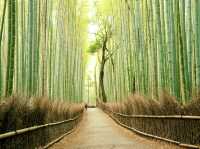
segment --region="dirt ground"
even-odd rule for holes
[[[89,108],[84,117],[82,121],[75,132],[67,136],[57,143],[52,146],[51,149],[180,149],[180,147],[174,145],[170,145],[164,142],[152,140],[150,140],[146,138],[141,137],[126,129],[118,125],[107,115],[99,109],[95,108]]]

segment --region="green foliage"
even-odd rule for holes
[[[98,50],[101,48],[101,44],[97,41],[96,41],[92,43],[89,47],[87,51],[87,52],[91,53],[95,53],[99,51]]]

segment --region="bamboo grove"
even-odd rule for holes
[[[114,66],[111,60],[106,63],[105,74],[105,89],[109,100],[120,100],[128,96],[129,93],[137,92],[155,99],[159,98],[159,93],[164,89],[166,90],[176,97],[182,103],[186,102],[196,95],[199,89],[200,77],[200,32],[199,28],[200,20],[200,0],[105,0],[102,1],[98,1],[98,13],[104,16],[109,16],[108,22],[109,20],[112,25],[112,37],[110,38],[108,43],[109,49],[113,51],[113,56]]]
[[[83,86],[84,72],[83,49],[85,45],[85,35],[86,25],[84,17],[82,14],[85,9],[82,5],[84,4],[84,0],[79,1],[73,0],[1,0],[0,3],[0,21],[1,25],[0,32],[0,50],[1,48],[0,57],[0,96],[9,96],[13,94],[27,96],[46,96],[50,98],[65,99],[72,100],[72,102],[81,102],[83,93],[82,90]]]

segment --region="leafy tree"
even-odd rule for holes
[[[100,66],[99,75],[99,97],[103,102],[107,102],[107,97],[104,86],[104,69],[106,62],[110,59],[112,59],[113,52],[112,51],[108,49],[108,45],[107,45],[112,36],[112,26],[110,22],[109,21],[109,17],[101,17],[99,24],[100,27],[99,30],[96,34],[96,40],[89,48],[89,52],[93,53],[98,51],[100,54],[101,55],[99,59]]]
[[[87,52],[91,53],[95,53],[98,52],[98,51],[101,47],[101,43],[100,43],[97,41],[96,41],[92,43],[89,47]]]

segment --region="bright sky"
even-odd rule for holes
[[[95,39],[95,34],[98,30],[98,25],[96,24],[92,21],[96,14],[96,12],[94,4],[96,0],[88,0],[88,7],[89,11],[88,12],[88,16],[90,21],[88,25],[88,38],[90,39],[88,39],[90,43],[88,44],[91,44]],[[86,88],[87,90],[88,81],[87,79],[90,78],[90,79],[93,83],[95,80],[95,67],[97,62],[97,58],[96,54],[90,54],[88,57],[88,59],[86,69],[86,81],[85,79]],[[94,98],[92,97],[91,96],[95,94],[93,93],[92,93],[89,95],[87,93],[87,91],[86,92],[85,99],[88,99],[88,95],[89,96],[90,96],[89,98]],[[94,92],[94,86],[93,86],[89,88],[91,89],[90,90]]]
[[[98,28],[98,26],[96,24],[92,23],[91,22],[88,26],[88,30],[89,36],[88,35],[89,39],[90,42],[95,40],[95,33],[97,32]]]
[[[96,4],[94,4],[96,0],[88,0],[88,6],[89,8],[88,15],[90,22],[88,26],[88,32],[89,36],[88,34],[89,40],[90,41],[94,41],[95,39],[95,33],[96,33],[98,29],[98,25],[93,22],[92,21],[93,17],[95,17],[96,13],[95,6],[94,5]]]
[[[92,23],[92,19],[96,14],[96,12],[94,4],[96,0],[88,0],[88,6],[89,8],[88,15],[90,22],[88,26],[88,33],[89,41],[90,43],[95,40],[95,33],[96,33],[98,29],[98,25],[93,22]],[[88,58],[87,71],[87,75],[90,76],[91,79],[94,80],[95,66],[97,61],[96,60],[96,54],[92,55],[91,54]]]

